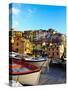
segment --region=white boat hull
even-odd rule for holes
[[[12,75],[12,80],[14,80],[20,82],[22,84],[33,85],[37,85],[39,81],[40,74],[41,70],[40,71],[32,73],[21,75]]]
[[[39,62],[41,61],[35,61],[37,62],[33,61],[34,62],[30,61],[27,63],[30,63],[38,67],[40,67],[42,74],[46,69],[49,73],[49,65],[50,61],[46,60],[48,61],[43,61]]]
[[[31,62],[30,63],[39,67],[42,67],[40,66],[44,67],[48,67],[49,65],[49,61],[27,61],[28,63]]]

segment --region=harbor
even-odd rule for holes
[[[12,65],[10,61],[10,65],[9,70],[10,70],[9,74],[11,78],[10,80],[14,80],[14,83],[16,80],[16,83],[13,84],[12,82],[11,85],[20,86],[18,85],[23,86],[30,86],[39,85],[43,85],[58,84],[65,84],[66,82],[66,64],[64,64],[58,63],[60,64],[56,63],[58,64],[50,63],[49,59],[45,58],[48,60],[44,60],[44,61],[43,63],[43,59],[40,58],[41,61],[42,59],[42,63],[40,62],[38,59],[38,62],[37,62],[37,58],[36,60],[34,59],[36,62],[35,63],[31,62],[27,62],[27,60],[23,60],[22,62],[22,58],[20,54],[12,52],[14,53],[11,54],[10,52],[10,60],[12,61]],[[28,61],[32,61],[29,59],[28,57]],[[40,64],[38,66],[38,63],[39,61]]]
[[[9,38],[10,42],[9,53],[9,80],[14,80],[16,86],[17,86],[16,83],[18,84],[19,83],[23,86],[30,86],[43,85],[58,84],[62,84],[66,83],[66,60],[67,62],[66,55],[66,40],[65,40],[66,38],[64,34],[59,33],[52,29],[47,30],[49,31],[44,30],[32,31],[26,31],[22,32],[14,31],[15,30],[10,31],[10,35]],[[43,38],[40,36],[41,34],[42,33]],[[48,35],[44,36],[43,35],[45,34],[44,33]],[[36,34],[37,32],[37,36]],[[38,36],[38,40],[37,38]],[[41,38],[43,39],[40,39]]]
[[[46,85],[59,84],[66,84],[66,67],[61,65],[51,65],[50,68],[49,73],[47,70],[46,71],[44,67],[43,70],[44,68],[44,72],[41,73],[38,85]],[[30,86],[32,85],[20,84],[19,82],[13,83],[15,82],[12,82],[12,86],[16,87],[17,85],[17,87],[20,86],[18,87],[25,86]]]
[[[49,71],[44,68],[43,67],[44,71],[41,73],[38,85],[50,85],[54,84],[52,85],[57,84],[66,84],[66,67],[64,65],[58,64],[54,64],[50,65],[50,70]],[[25,86],[31,86],[29,85],[22,85]]]

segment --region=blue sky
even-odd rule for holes
[[[47,29],[52,28],[59,32],[64,33],[66,32],[66,7],[64,6],[56,6],[44,5],[30,4],[16,3],[12,3],[14,4],[10,4],[9,7],[9,16],[11,17],[12,14],[12,28],[14,28],[19,31],[28,30],[35,30],[42,29],[49,30]],[[11,22],[11,18],[9,19],[10,21],[8,22]],[[11,10],[12,7],[12,12]]]

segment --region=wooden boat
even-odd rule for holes
[[[24,58],[24,60],[29,63],[30,63],[39,67],[42,67],[40,66],[45,67],[49,67],[49,62],[50,62],[48,58],[47,57],[43,58],[45,57],[38,57],[36,58],[29,59],[27,58],[28,59]]]
[[[24,60],[29,63],[30,63],[39,67],[43,66],[44,67],[49,67],[49,62],[50,62],[48,58],[47,57],[43,57],[41,56],[33,58],[33,57],[26,55],[22,55],[18,53],[14,52],[10,52],[10,54],[9,54],[11,58],[20,59]]]
[[[14,52],[9,52],[9,57],[12,58],[18,59],[22,59],[22,54],[21,54]]]
[[[21,60],[34,65],[38,67],[43,67],[44,69],[44,67],[48,69],[49,72],[49,65],[50,61],[49,58],[46,57],[48,56],[44,57],[41,56],[37,57],[33,58],[33,57],[26,55],[22,55],[18,53],[14,52],[10,52],[9,56],[12,58],[14,58],[18,60],[20,60],[21,58]]]
[[[40,73],[41,71],[39,67],[33,65],[23,61],[19,59],[19,60],[14,58],[10,58],[10,59],[12,62],[11,64],[10,62],[9,69],[9,78],[13,80],[17,81],[22,84],[31,85],[37,85],[39,81]]]

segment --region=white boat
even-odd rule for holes
[[[9,52],[9,57],[17,59],[22,59],[22,54],[21,54],[14,52]]]
[[[27,55],[23,55],[23,59],[26,60],[30,60],[28,61],[32,60],[32,57]]]
[[[50,59],[49,58],[40,56],[38,57],[33,58],[33,57],[27,55],[23,55],[15,52],[10,52],[9,55],[9,57],[14,58],[18,60],[24,60],[24,61],[32,64],[39,67],[46,67],[48,70],[49,72],[49,67]]]
[[[9,75],[10,77],[9,78],[13,80],[17,81],[22,84],[31,85],[37,85],[38,84],[41,71],[39,67],[33,65],[28,63],[21,60],[13,59],[15,58],[10,58],[11,61],[12,59],[12,63],[10,63],[9,68]]]
[[[28,59],[24,58],[26,62],[29,62],[34,65],[41,67],[41,66],[45,67],[49,67],[49,63],[50,63],[49,59],[46,57],[39,57],[35,58],[31,58],[33,59],[27,58]]]

